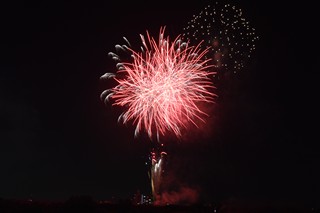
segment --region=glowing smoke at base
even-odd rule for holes
[[[157,197],[154,203],[154,205],[162,206],[165,205],[189,205],[197,203],[199,200],[199,193],[195,188],[185,187],[180,187],[178,190],[174,191],[167,191],[163,192],[160,196]]]
[[[200,189],[187,183],[183,180],[178,177],[179,175],[176,174],[175,167],[182,162],[174,157],[173,157],[166,152],[163,143],[161,145],[151,150],[149,159],[151,162],[150,168],[149,177],[151,181],[151,188],[152,192],[153,204],[157,206],[172,205],[189,205],[197,203],[199,201],[199,197]],[[174,164],[176,166],[171,166]]]

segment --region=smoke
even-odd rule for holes
[[[159,184],[159,189],[155,196],[154,205],[162,206],[165,205],[191,205],[199,202],[201,192],[201,188],[198,184],[196,180],[194,180],[193,173],[191,170],[192,167],[189,161],[185,160],[182,156],[178,155],[172,156],[173,155],[168,155],[169,158],[165,161],[166,166],[163,167],[163,172],[161,180]]]
[[[157,196],[155,201],[154,204],[155,205],[160,205],[158,206],[167,205],[189,205],[197,203],[199,199],[199,192],[197,189],[189,187],[183,186],[184,187],[180,187],[178,190],[172,191],[166,191]]]

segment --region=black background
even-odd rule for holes
[[[167,26],[166,32],[172,37],[178,35],[187,22],[211,1],[184,2],[180,1],[141,1],[137,2],[83,1],[62,2],[58,1],[13,1],[1,4],[1,19],[0,110],[0,198],[62,200],[75,195],[89,195],[96,199],[124,198],[131,197],[137,189],[147,194],[150,189],[145,163],[150,145],[147,139],[134,139],[132,127],[117,124],[118,110],[103,104],[99,98],[100,94],[108,85],[98,79],[101,75],[115,70],[115,64],[106,54],[114,49],[114,44],[123,43],[122,36],[127,37],[130,41],[140,43],[139,34],[148,30],[156,36],[161,26]],[[200,188],[202,198],[211,201],[235,198],[301,202],[313,205],[319,202],[319,159],[316,108],[317,97],[317,64],[319,60],[316,7],[306,2],[282,3],[275,1],[239,1],[234,4],[242,9],[247,19],[256,29],[260,37],[251,65],[229,82],[224,84],[218,106],[207,127],[189,136],[187,141],[172,146],[172,164],[182,183]]]

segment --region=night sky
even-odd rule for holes
[[[150,184],[146,164],[151,142],[144,137],[134,139],[133,127],[116,123],[120,111],[100,101],[100,93],[109,86],[98,78],[106,72],[116,72],[115,63],[107,55],[119,43],[123,43],[123,35],[134,43],[140,44],[139,34],[147,31],[158,33],[161,26],[166,26],[171,37],[178,36],[191,18],[210,2],[202,0],[188,3],[165,1],[153,2],[149,1],[132,3],[101,1],[74,1],[69,3],[57,1],[16,1],[0,4],[1,23],[0,104],[0,198],[56,200],[63,200],[72,196],[87,195],[95,199],[126,198],[131,197],[138,190],[150,195]],[[202,199],[210,201],[225,200],[230,198],[301,202],[312,205],[320,201],[319,142],[317,131],[318,121],[316,117],[316,71],[319,60],[316,11],[314,5],[309,5],[304,1],[290,5],[276,1],[238,1],[235,5],[242,9],[245,16],[260,36],[256,51],[247,67],[228,81],[222,83],[218,89],[219,96],[217,106],[203,128],[193,129],[184,140],[174,141],[168,146],[171,172],[181,186],[197,188]]]

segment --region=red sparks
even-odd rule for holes
[[[137,52],[123,45],[121,49],[128,51],[132,56],[134,62],[123,62],[117,64],[118,70],[116,75],[107,73],[101,77],[108,78],[112,77],[117,81],[118,85],[111,89],[105,91],[101,94],[101,98],[105,100],[114,99],[113,105],[125,107],[125,111],[118,117],[125,123],[132,121],[135,128],[135,136],[143,129],[147,132],[150,138],[156,133],[157,137],[164,135],[169,132],[173,132],[177,137],[181,137],[181,128],[187,128],[186,124],[190,122],[197,126],[196,120],[200,120],[204,122],[203,115],[208,115],[198,107],[199,102],[213,103],[215,95],[211,90],[214,86],[208,75],[216,73],[207,71],[213,67],[206,65],[208,60],[203,59],[208,50],[201,50],[199,45],[190,47],[187,43],[181,41],[179,36],[172,42],[169,41],[169,37],[164,38],[164,27],[160,31],[158,43],[147,33],[147,41],[141,34],[141,38],[143,45],[143,51]],[[117,54],[111,53],[114,59],[119,60]]]

